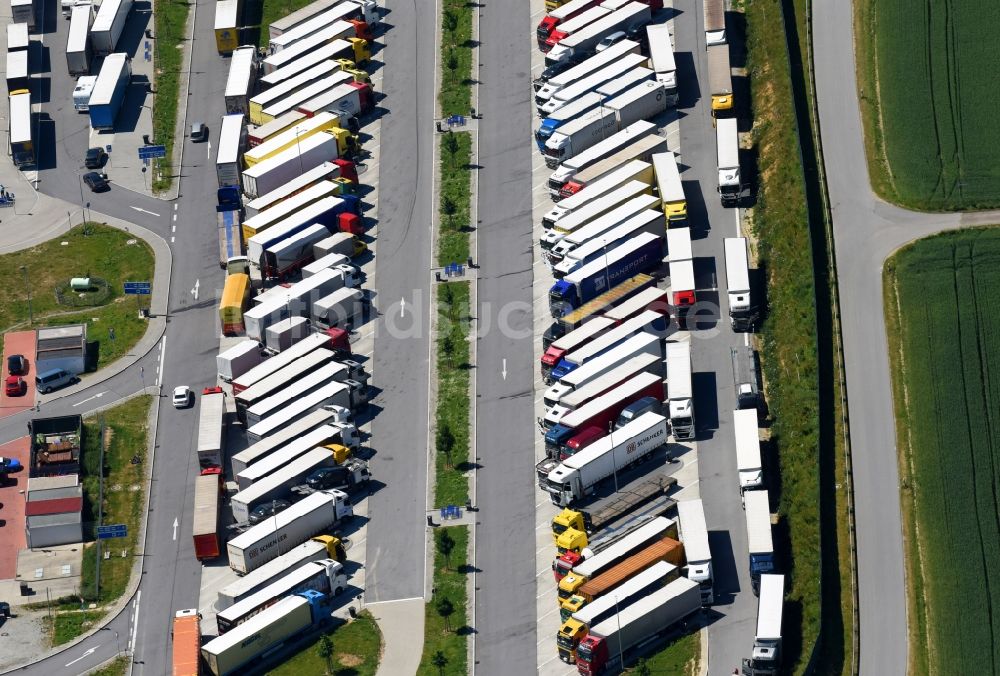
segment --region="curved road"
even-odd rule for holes
[[[866,164],[854,69],[844,56],[853,53],[852,2],[820,2],[813,5],[813,24],[822,28],[813,33],[815,74],[826,175],[833,220],[847,384],[854,480],[860,610],[860,673],[864,676],[900,675],[907,672],[907,634],[902,533],[893,411],[881,288],[881,268],[886,257],[907,242],[944,230],[1000,222],[1000,212],[937,214],[916,213],[886,203],[872,193]]]

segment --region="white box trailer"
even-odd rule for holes
[[[91,54],[91,43],[90,30],[94,17],[93,4],[75,4],[71,9],[66,51],[67,66],[69,74],[75,76],[88,74],[90,70]]]
[[[654,123],[644,120],[639,120],[627,126],[601,142],[561,163],[550,176],[548,182],[550,194],[555,199],[571,196],[588,185],[628,162],[637,159],[646,161],[659,147],[666,151],[666,139],[655,134],[657,129]],[[562,194],[562,190],[572,179],[573,185],[567,194]]]
[[[265,331],[265,346],[268,351],[276,353],[286,349],[310,333],[310,326],[308,320],[303,317],[290,317],[269,326]]]
[[[221,380],[228,383],[242,375],[261,363],[262,357],[259,344],[252,340],[243,340],[217,355],[217,373]]]
[[[601,376],[590,381],[562,397],[558,404],[548,409],[542,424],[547,429],[559,423],[562,418],[592,400],[623,384],[641,373],[653,373],[662,379],[665,374],[662,360],[656,355],[643,354],[626,361]]]
[[[320,348],[303,356],[260,381],[251,387],[246,389],[235,395],[237,412],[241,420],[245,420],[247,410],[276,393],[288,388],[301,378],[333,361],[335,356],[333,352],[324,348]],[[340,381],[347,378],[346,374]]]
[[[676,154],[672,150],[652,155],[652,161],[656,178],[657,191],[661,199],[664,212],[670,224],[680,223],[687,219],[687,212],[686,197],[680,175]]]
[[[359,116],[362,112],[362,105],[361,90],[352,82],[347,82],[324,92],[297,106],[296,110],[310,116],[315,116],[327,112],[335,112],[342,117]]]
[[[645,210],[614,227],[584,242],[567,253],[561,261],[552,268],[554,278],[559,279],[571,274],[581,267],[610,253],[617,247],[627,243],[633,238],[645,233],[653,234],[662,238],[666,230],[664,217],[661,211],[652,209]]]
[[[353,76],[349,72],[339,71],[310,83],[305,86],[290,93],[278,100],[271,103],[261,111],[261,120],[266,121],[276,118],[285,113],[296,109],[302,104],[325,92],[329,91],[352,80]]]
[[[247,240],[247,255],[252,265],[260,266],[268,248],[314,224],[330,220],[328,216],[332,211],[341,207],[343,202],[341,198],[330,195],[305,206],[290,214],[280,221],[253,235]]]
[[[232,456],[232,473],[237,475],[253,464],[315,429],[335,421],[336,415],[330,410],[320,409],[310,413],[275,433],[263,439],[244,450]]]
[[[606,103],[606,107],[615,112],[619,130],[639,120],[645,120],[661,114],[667,109],[667,96],[662,83],[652,80],[642,80]]]
[[[329,31],[338,37],[357,37],[357,32],[353,23],[343,20],[341,10],[335,8],[317,16],[276,37],[269,40],[269,53],[274,54],[330,28],[336,26],[340,31]]]
[[[311,562],[333,557],[336,553],[323,536],[306,541],[288,552],[249,573],[223,588],[219,591],[216,605],[219,610],[224,610],[257,592],[286,575],[288,572]]]
[[[564,217],[583,205],[631,181],[637,180],[651,186],[653,179],[653,169],[650,163],[634,159],[594,182],[575,194],[562,200],[542,217],[542,226],[548,228],[553,228]]]
[[[353,508],[347,494],[338,490],[316,492],[234,538],[227,543],[227,549],[230,567],[238,573],[246,573],[285,553],[315,535],[335,526],[343,520],[353,515]]]
[[[316,447],[289,462],[276,471],[256,482],[232,496],[230,500],[234,518],[238,522],[246,522],[252,509],[271,500],[286,497],[293,486],[304,483],[306,476],[318,468],[336,465],[334,451],[328,448]]]
[[[769,501],[769,492],[765,490],[747,491],[744,497],[744,507],[746,522],[751,582],[754,593],[758,593],[760,579],[763,574],[770,573],[774,570],[774,552]]]
[[[286,80],[271,87],[253,96],[250,101],[251,107],[251,121],[256,124],[262,124],[263,120],[259,113],[266,107],[319,80],[341,71],[341,64],[333,60],[325,60],[316,65],[301,72]]]
[[[669,25],[665,23],[647,25],[646,29],[650,56],[650,62],[656,78],[663,85],[668,97],[668,104],[674,107],[677,103],[678,95],[676,64],[673,43]]]
[[[345,383],[331,382],[296,400],[254,425],[248,428],[247,433],[248,442],[253,443],[295,421],[313,411],[328,406],[338,406],[345,410],[350,408],[351,391],[349,386]]]
[[[216,162],[216,172],[219,187],[239,187],[240,183],[241,161],[241,154],[244,147],[245,133],[245,119],[242,114],[228,114],[223,116],[220,128]]]
[[[288,48],[268,56],[263,61],[264,74],[270,74],[289,64],[304,55],[314,51],[327,44],[337,45],[341,50],[350,53],[353,57],[353,47],[348,38],[352,38],[354,29],[353,24],[347,24],[350,28],[349,33],[339,22],[335,25],[330,26],[307,38],[300,40]]]
[[[640,180],[633,180],[591,201],[557,221],[554,227],[545,232],[538,242],[547,262],[551,265],[557,263],[565,252],[566,247],[562,247],[557,254],[556,249],[568,237],[576,235],[585,230],[603,232],[621,223],[647,208],[650,203],[655,205],[659,204],[659,199],[651,194],[650,185]]]
[[[337,363],[326,363],[315,370],[302,376],[285,387],[249,407],[245,412],[247,426],[251,427],[295,400],[305,396],[331,382],[339,382],[332,379],[337,375],[346,373],[346,367]]]
[[[268,265],[262,266],[267,277],[282,277],[299,268],[306,263],[313,261],[312,248],[313,244],[324,239],[329,236],[329,229],[323,224],[315,223],[267,247],[263,253]]]
[[[12,22],[16,24],[23,23],[31,30],[36,30],[36,24],[33,0],[11,0]]]
[[[739,156],[739,145],[737,121],[735,118],[721,118],[716,121],[717,151],[718,179],[718,190],[720,194],[720,199],[723,206],[737,206],[742,190]]]
[[[336,268],[327,268],[288,286],[276,286],[257,297],[263,302],[268,302],[275,298],[283,298],[292,306],[291,313],[303,316],[308,316],[313,302],[329,294],[338,289],[349,285],[343,270]]]
[[[360,18],[370,25],[378,23],[380,18],[376,3],[372,0],[318,0],[270,24],[268,29],[269,40],[273,40],[311,20],[322,13],[328,13],[335,10],[337,18],[347,19],[352,18]]]
[[[311,311],[312,320],[319,326],[325,328],[338,327],[342,328],[363,310],[364,293],[358,289],[344,287],[337,290],[313,303]]]
[[[632,359],[642,355],[652,355],[662,362],[663,356],[663,342],[661,338],[650,333],[642,332],[624,341],[613,350],[596,357],[563,377],[544,392],[543,399],[545,407],[552,407],[561,402],[562,398]]]
[[[341,428],[327,424],[312,430],[256,462],[235,475],[238,488],[242,491],[287,466],[294,460],[315,449],[333,443],[340,443]]]
[[[345,41],[338,40],[333,42],[325,44],[314,50],[295,59],[291,63],[264,75],[259,80],[265,86],[274,86],[286,81],[292,77],[327,60],[331,59],[341,64],[341,68],[348,68],[354,71],[352,58],[341,58],[345,48]]]
[[[24,89],[29,87],[29,66],[28,51],[24,50],[18,51],[8,51],[6,54],[6,80],[8,91],[15,91],[19,89]]]
[[[755,409],[743,409],[733,411],[736,457],[738,474],[739,488],[741,495],[747,491],[763,487],[763,477],[759,439],[757,425],[757,413]]]
[[[255,85],[257,72],[256,49],[251,46],[237,48],[232,53],[224,95],[227,115],[237,113],[245,116],[249,114],[249,103]]]
[[[27,23],[19,22],[7,23],[6,31],[7,39],[7,51],[10,52],[23,50],[27,50],[30,44],[29,31]]]
[[[691,378],[690,342],[671,342],[666,344],[667,376],[667,390],[668,404],[673,435],[677,439],[693,439],[695,434],[695,422]]]
[[[656,208],[660,203],[658,196],[643,194],[628,201],[609,212],[589,222],[585,226],[565,235],[547,252],[546,258],[558,279],[575,270],[569,259],[579,263],[597,250],[592,247],[609,245],[616,240],[611,233],[626,225],[636,226],[641,222],[646,229],[662,236],[665,231],[665,226],[662,211]],[[550,233],[562,234],[555,227]]]
[[[123,30],[133,3],[133,0],[106,0],[101,3],[96,17],[91,27],[91,40],[94,54],[98,56],[106,56],[114,52]]]
[[[200,398],[199,421],[197,456],[201,469],[216,467],[221,468],[224,451],[225,431],[226,393],[220,392],[203,393]]]
[[[335,253],[350,257],[354,255],[354,237],[351,233],[343,232],[338,232],[323,240],[315,244],[313,248],[313,255],[317,260]]]
[[[591,73],[570,85],[555,92],[538,108],[538,112],[543,116],[553,113],[561,107],[586,94],[596,90],[601,86],[624,75],[634,68],[648,64],[648,58],[639,53],[627,53],[618,59]]]
[[[667,230],[668,262],[673,263],[689,260],[693,259],[693,253],[690,234],[690,228],[686,227],[682,228],[672,228]]]
[[[749,275],[747,242],[746,238],[724,238],[724,244],[727,298],[732,328],[737,331],[745,331],[752,329],[753,321],[752,302]]]
[[[668,537],[675,527],[675,521],[662,516],[658,516],[620,538],[611,545],[588,557],[584,561],[573,568],[573,573],[583,578],[590,579],[624,559],[653,543]]]
[[[286,183],[272,191],[252,200],[245,204],[246,215],[248,220],[254,216],[278,204],[313,185],[327,179],[334,179],[341,175],[340,166],[331,162],[324,162],[319,165]]]
[[[242,173],[242,184],[244,193],[252,199],[268,193],[301,174],[326,162],[338,159],[339,151],[336,138],[329,134],[320,133],[303,138],[300,142],[285,150],[254,165]]]
[[[300,358],[319,348],[328,347],[330,342],[330,336],[322,333],[315,333],[307,337],[288,350],[278,355],[271,357],[238,378],[234,378],[233,387],[234,394],[237,396],[245,390]]]
[[[630,40],[622,40],[609,48],[586,59],[579,64],[551,78],[540,87],[535,93],[535,105],[540,108],[557,92],[583,79],[629,54],[634,54],[640,52],[640,46],[637,42]]]
[[[255,306],[245,311],[243,315],[246,334],[248,338],[263,343],[265,338],[265,331],[267,327],[289,316],[289,310],[283,299],[275,298],[270,301]]]
[[[307,206],[327,197],[336,197],[340,190],[339,184],[329,180],[322,180],[308,187],[247,219],[243,223],[244,234],[249,234],[248,239],[273,225],[282,221]]]
[[[702,499],[678,500],[676,504],[681,540],[683,544],[686,562],[685,573],[688,579],[699,584],[703,606],[711,605],[714,600],[712,558],[708,536],[708,532]]]
[[[563,40],[546,54],[546,62],[551,64],[582,56],[593,51],[601,40],[616,32],[647,24],[651,21],[651,11],[649,5],[638,2],[630,2],[621,8],[581,29]]]
[[[782,640],[782,628],[784,585],[784,575],[764,574],[760,576],[760,591],[755,638],[749,666],[744,659],[744,668],[750,667],[753,673],[773,673],[778,669],[780,662],[780,651]]]

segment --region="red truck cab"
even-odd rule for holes
[[[606,432],[603,428],[596,426],[591,426],[585,428],[567,442],[564,448],[560,451],[559,458],[562,461],[574,455],[604,436]]]
[[[347,212],[343,212],[338,215],[338,224],[340,232],[347,232],[357,236],[363,235],[365,231],[362,220],[357,214]]]
[[[584,676],[590,676],[602,673],[609,657],[607,642],[602,638],[588,633],[579,643],[577,649],[577,662],[578,672]]]
[[[563,185],[559,192],[560,198],[563,199],[567,198],[582,190],[585,186],[577,182],[571,180]]]
[[[361,82],[352,82],[346,83],[360,92],[359,93],[359,99],[362,112],[368,112],[372,107],[373,103],[372,88],[370,84]]]
[[[563,39],[569,35],[563,31],[553,30],[545,41],[544,46],[542,46],[542,52],[548,52],[555,46]]]
[[[364,21],[360,19],[351,19],[347,21],[354,25],[356,37],[363,39],[371,43],[373,39],[372,32],[369,25]]]
[[[570,550],[561,555],[553,561],[552,568],[557,584],[564,577],[571,572],[573,568],[581,563],[584,559],[583,555],[577,552]]]
[[[356,184],[358,183],[358,176],[354,162],[346,159],[335,159],[331,163],[339,167],[339,173],[340,177],[345,178]]]

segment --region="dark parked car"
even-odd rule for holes
[[[26,375],[28,371],[28,363],[26,358],[22,355],[18,354],[8,356],[7,364],[9,375]]]
[[[277,514],[291,506],[291,503],[285,500],[273,500],[254,508],[250,513],[248,518],[249,524],[257,524]]]
[[[103,167],[108,157],[106,152],[101,147],[95,147],[87,150],[85,157],[85,167],[89,169],[99,169]]]
[[[94,192],[103,192],[111,189],[105,175],[97,172],[89,172],[83,176],[84,183]]]
[[[197,122],[192,124],[190,137],[193,142],[203,142],[208,140],[209,132],[208,127],[203,123]]]
[[[317,490],[323,490],[343,486],[348,483],[348,476],[351,472],[348,468],[341,466],[332,466],[319,468],[310,473],[306,479],[306,484],[311,488]]]

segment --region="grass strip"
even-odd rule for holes
[[[435,506],[464,505],[469,497],[469,480],[467,474],[471,468],[469,461],[470,356],[469,337],[471,323],[470,310],[470,284],[466,282],[448,282],[438,285],[436,364],[438,388],[435,418]]]
[[[88,323],[88,340],[99,342],[98,368],[130,351],[146,331],[147,321],[139,318],[135,299],[123,295],[123,281],[152,281],[154,269],[153,251],[145,242],[126,232],[99,223],[87,223],[75,227],[63,235],[28,249],[0,256],[0,326],[3,332],[48,326]],[[69,280],[74,277],[89,277],[102,281],[91,286],[98,291],[80,293],[69,290]],[[93,302],[99,305],[83,308]],[[109,339],[113,329],[115,340]]]
[[[165,146],[167,156],[155,160],[152,188],[156,192],[162,192],[170,189],[174,178],[173,153],[180,90],[179,86],[182,70],[184,45],[187,38],[186,30],[189,8],[193,3],[189,0],[156,0],[154,15],[155,21],[155,83],[156,91],[153,104],[153,139],[157,144]]]
[[[468,564],[469,548],[469,528],[464,526],[451,527],[440,527],[434,532],[435,548],[433,579],[434,593],[425,610],[424,648],[417,676],[465,676],[467,672],[467,638],[470,634],[470,628],[466,625],[467,585],[467,576],[472,574],[472,567]],[[452,540],[450,555],[446,556],[443,551],[442,540]],[[454,618],[454,613],[458,615],[460,619]],[[450,607],[452,614],[446,612]]]
[[[96,671],[90,672],[90,676],[124,676],[128,672],[128,668],[130,663],[128,659],[123,657],[119,657]]]
[[[43,619],[51,632],[53,646],[62,645],[71,641],[89,630],[106,615],[105,611],[73,611],[54,615],[51,620],[47,617]]]
[[[669,645],[647,658],[640,659],[634,667],[627,669],[624,673],[630,676],[652,676],[656,675],[689,676],[697,676],[701,651],[701,632],[697,630],[692,633],[683,634],[672,640]]]
[[[439,102],[443,117],[469,114],[471,105],[472,65],[472,50],[475,45],[472,39],[473,21],[473,10],[476,5],[466,0],[444,0],[442,9],[441,86],[439,93]]]
[[[778,569],[786,574],[786,597],[783,645],[784,661],[796,675],[805,671],[821,631],[821,526],[818,455],[824,453],[820,414],[817,324],[818,287],[814,268],[827,269],[826,257],[817,258],[817,237],[812,237],[799,138],[786,32],[774,29],[782,19],[782,7],[773,3],[753,2],[746,5],[748,60],[752,87],[753,135],[758,158],[759,184],[758,200],[752,214],[753,231],[758,241],[758,259],[768,281],[768,311],[760,335],[769,409],[772,416],[771,443],[780,466],[779,522],[774,532],[779,553]]]
[[[315,674],[329,674],[333,676],[374,676],[377,670],[382,648],[382,638],[378,626],[370,612],[366,610],[360,613],[357,618],[324,634],[331,641],[333,649],[328,659],[324,657],[321,651],[321,636],[317,635],[303,647],[301,651],[275,668],[267,672],[268,676],[301,676]]]
[[[471,196],[470,192],[471,172],[471,134],[467,132],[456,133],[448,132],[441,136],[440,169],[441,177],[439,206],[438,265],[442,267],[451,263],[465,264],[470,252],[471,212]]]

